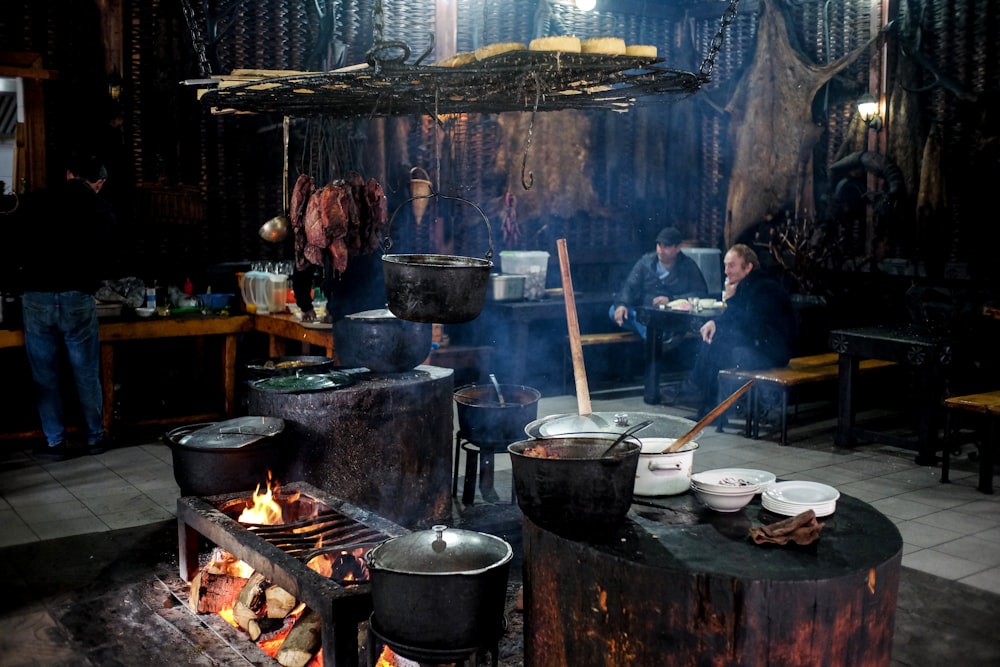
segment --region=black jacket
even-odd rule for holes
[[[653,298],[657,296],[667,296],[671,299],[709,296],[706,282],[697,263],[681,251],[677,257],[675,263],[665,280],[659,280],[657,273],[658,259],[655,252],[645,254],[635,263],[628,276],[622,289],[616,296],[615,305],[624,305],[632,307],[651,306]]]
[[[105,279],[117,278],[116,256],[113,249],[115,218],[110,205],[83,180],[70,179],[49,190],[33,194],[27,198],[16,223],[19,240],[17,246],[18,280],[21,291],[55,292],[72,291],[95,293]]]
[[[765,275],[759,267],[753,270],[738,284],[735,294],[727,300],[725,312],[716,319],[716,334],[711,345],[722,345],[728,348],[737,347],[752,347],[769,360],[770,364],[777,367],[786,365],[791,356],[797,333],[797,320],[789,295],[782,286]]]

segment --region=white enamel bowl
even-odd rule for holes
[[[725,468],[705,471],[693,474],[691,478],[693,486],[710,492],[739,495],[751,489],[755,494],[776,480],[776,476],[772,473],[760,470],[737,468]]]
[[[692,490],[700,501],[711,509],[720,512],[734,512],[738,511],[744,507],[752,500],[756,493],[756,489],[748,488],[738,493],[727,492],[721,493],[706,490],[692,484]]]

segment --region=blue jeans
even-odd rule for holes
[[[86,435],[88,446],[103,440],[103,396],[100,378],[100,346],[96,302],[93,295],[75,291],[65,292],[25,292],[22,299],[25,344],[37,397],[37,405],[43,431],[50,445],[64,443],[66,438],[63,403],[60,389],[61,351],[66,350],[86,426]]]
[[[647,333],[647,327],[636,319],[636,310],[633,308],[628,308],[626,320],[625,318],[621,326],[622,330],[630,330],[638,333],[645,341]],[[609,317],[611,321],[616,323],[614,317],[614,312],[616,309],[616,305],[612,304],[609,309]]]

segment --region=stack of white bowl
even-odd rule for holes
[[[724,469],[715,469],[693,474],[691,478],[691,488],[702,502],[714,510],[724,512],[735,512],[747,505],[760,490],[776,480],[775,475],[766,471],[737,468],[726,468]]]
[[[787,516],[795,516],[807,510],[812,509],[817,517],[827,516],[835,512],[837,500],[840,496],[839,491],[828,485],[816,482],[795,480],[772,483],[763,490],[761,501],[764,508],[775,513]]]

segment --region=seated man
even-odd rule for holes
[[[797,329],[796,317],[789,296],[783,287],[762,272],[757,254],[745,244],[736,244],[729,249],[724,258],[726,309],[718,319],[706,322],[700,330],[702,340],[694,366],[681,391],[686,394],[685,401],[699,405],[698,418],[702,417],[718,404],[718,371],[727,368],[743,368],[749,370],[785,366],[789,361]]]
[[[646,326],[636,320],[636,306],[666,306],[669,301],[681,298],[708,296],[707,284],[696,262],[682,252],[680,247],[681,235],[674,227],[664,227],[657,236],[655,252],[646,253],[635,263],[609,312],[609,317],[622,328],[635,331],[646,339]]]

